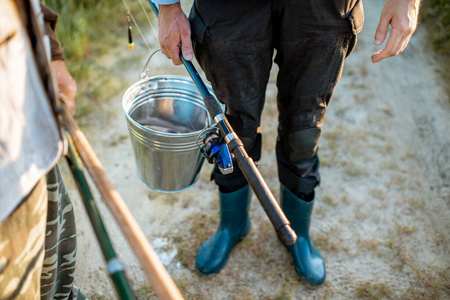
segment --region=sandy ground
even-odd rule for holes
[[[146,188],[135,175],[135,164],[121,103],[123,92],[138,79],[149,52],[136,35],[136,51],[114,50],[98,62],[99,71],[111,74],[110,85],[119,91],[93,108],[89,118],[80,119],[80,123],[112,182],[122,196],[186,299],[344,299],[355,298],[390,299],[448,299],[450,295],[450,213],[450,103],[439,77],[439,65],[426,41],[426,30],[420,26],[404,53],[374,66],[369,56],[377,50],[372,41],[382,7],[382,1],[365,1],[366,22],[354,53],[347,59],[344,73],[329,107],[320,144],[322,183],[317,192],[317,200],[312,222],[312,238],[324,256],[327,268],[327,283],[317,290],[306,289],[295,273],[290,255],[279,241],[256,197],[252,198],[251,217],[253,224],[251,232],[233,251],[228,263],[220,273],[205,277],[195,270],[194,261],[199,246],[218,226],[218,197],[215,185],[208,180],[212,165],[204,164],[198,183],[188,190],[173,194],[159,193]],[[66,167],[62,163],[76,211],[79,248],[76,282],[93,299],[117,299],[97,242],[81,201]],[[93,189],[105,223],[119,258],[125,265],[127,274],[140,300],[157,298],[121,232],[97,192]],[[277,123],[275,76],[277,71],[275,66],[267,93],[267,102],[263,117],[263,156],[259,168],[277,200],[279,193],[274,147]],[[148,40],[153,50],[157,48],[152,31],[146,28]],[[166,69],[167,61],[160,59],[158,70],[170,74],[173,70]],[[179,74],[185,75],[183,69],[178,69]]]

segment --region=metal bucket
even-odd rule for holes
[[[212,126],[214,122],[210,118],[201,96],[192,80],[188,77],[173,76],[154,76],[140,81],[128,88],[124,95],[122,104],[125,113],[136,164],[138,177],[149,188],[163,192],[177,192],[189,188],[197,181],[204,159],[200,152],[197,142],[199,135],[205,130]]]

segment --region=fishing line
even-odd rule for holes
[[[133,22],[140,34],[150,53],[154,52],[154,51],[150,46],[140,28],[140,27],[133,16],[129,7],[126,0],[122,0],[122,2],[127,10],[128,11],[130,11],[130,16]],[[158,32],[152,22],[149,16],[146,11],[145,7],[143,5],[142,0],[138,0],[144,13],[145,14],[153,33],[156,37],[158,36]],[[163,74],[163,69],[158,59],[156,61],[159,72]],[[176,66],[176,67],[179,71],[180,66]]]
[[[153,33],[157,36],[158,33],[156,31],[151,21],[149,16],[148,15],[144,6],[145,5],[143,5],[141,0],[139,0],[140,6],[141,4],[142,9],[144,12],[149,23],[152,28]]]
[[[123,3],[126,9],[126,10],[130,12],[129,14],[135,26],[136,27],[149,51],[152,52],[152,50],[149,44],[145,38],[145,37],[140,29],[140,28],[133,16],[129,7],[126,3],[125,0],[122,0]]]
[[[144,12],[152,30],[153,34],[157,37],[158,37],[159,31],[160,30],[156,30],[152,22],[151,21],[149,16],[146,11],[147,11],[142,2],[142,0],[138,0]],[[163,70],[161,68],[160,64],[158,63],[159,70],[162,74]],[[178,70],[179,72],[181,67],[181,66],[175,66]],[[181,52],[181,49],[180,50]]]
[[[153,51],[146,39],[140,28],[140,27],[133,16],[129,7],[126,0],[122,0],[122,2],[127,10],[128,14],[131,18],[131,19],[138,30],[145,44],[150,52],[151,54],[159,50]],[[158,33],[153,25],[152,21],[150,19],[142,2],[142,0],[139,0],[141,7],[144,12],[152,30],[153,34],[158,37]],[[183,109],[183,112],[190,125],[195,132],[195,127],[191,120],[188,116],[186,112]],[[161,74],[165,74],[164,73],[163,69],[159,60],[158,59],[156,60],[157,68]],[[169,87],[173,89],[172,85],[171,85],[170,81],[167,81]],[[180,70],[180,66],[176,66],[177,69]]]

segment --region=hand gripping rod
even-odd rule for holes
[[[283,241],[287,245],[291,245],[295,243],[298,238],[292,229],[288,220],[278,204],[252,159],[245,151],[243,144],[237,135],[233,130],[226,117],[222,109],[214,98],[210,93],[192,63],[184,58],[180,50],[180,57],[189,74],[203,97],[204,103],[210,115],[216,123],[230,150],[234,155],[239,167],[256,195],[275,229],[278,233]],[[157,16],[159,15],[157,6],[150,0],[148,0],[154,11]]]

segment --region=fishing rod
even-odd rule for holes
[[[103,167],[87,139],[70,113],[67,107],[63,103],[62,118],[61,122],[70,135],[74,145],[82,161],[104,201],[117,223],[122,232],[143,268],[144,272],[154,288],[160,299],[184,299],[181,293],[175,284],[154,250],[147,238],[121,196],[112,184],[104,172]]]
[[[252,158],[248,156],[242,142],[234,131],[227,119],[222,109],[214,97],[209,91],[192,63],[184,58],[180,48],[180,57],[188,72],[203,98],[204,103],[210,115],[213,119],[219,129],[221,135],[228,146],[229,150],[234,156],[241,170],[257,197],[275,229],[278,233],[283,241],[287,245],[293,245],[297,239],[295,232],[291,228],[290,223],[280,207],[256,166]],[[157,5],[150,0],[148,1],[156,15],[159,16],[159,11]]]
[[[100,246],[105,260],[107,264],[107,270],[114,284],[120,299],[129,300],[134,300],[136,299],[124,273],[124,265],[117,259],[116,254],[106,231],[101,217],[89,187],[85,176],[83,172],[83,164],[73,143],[70,133],[68,136],[68,155],[66,155],[66,159],[71,171],[77,186],[84,205]]]

